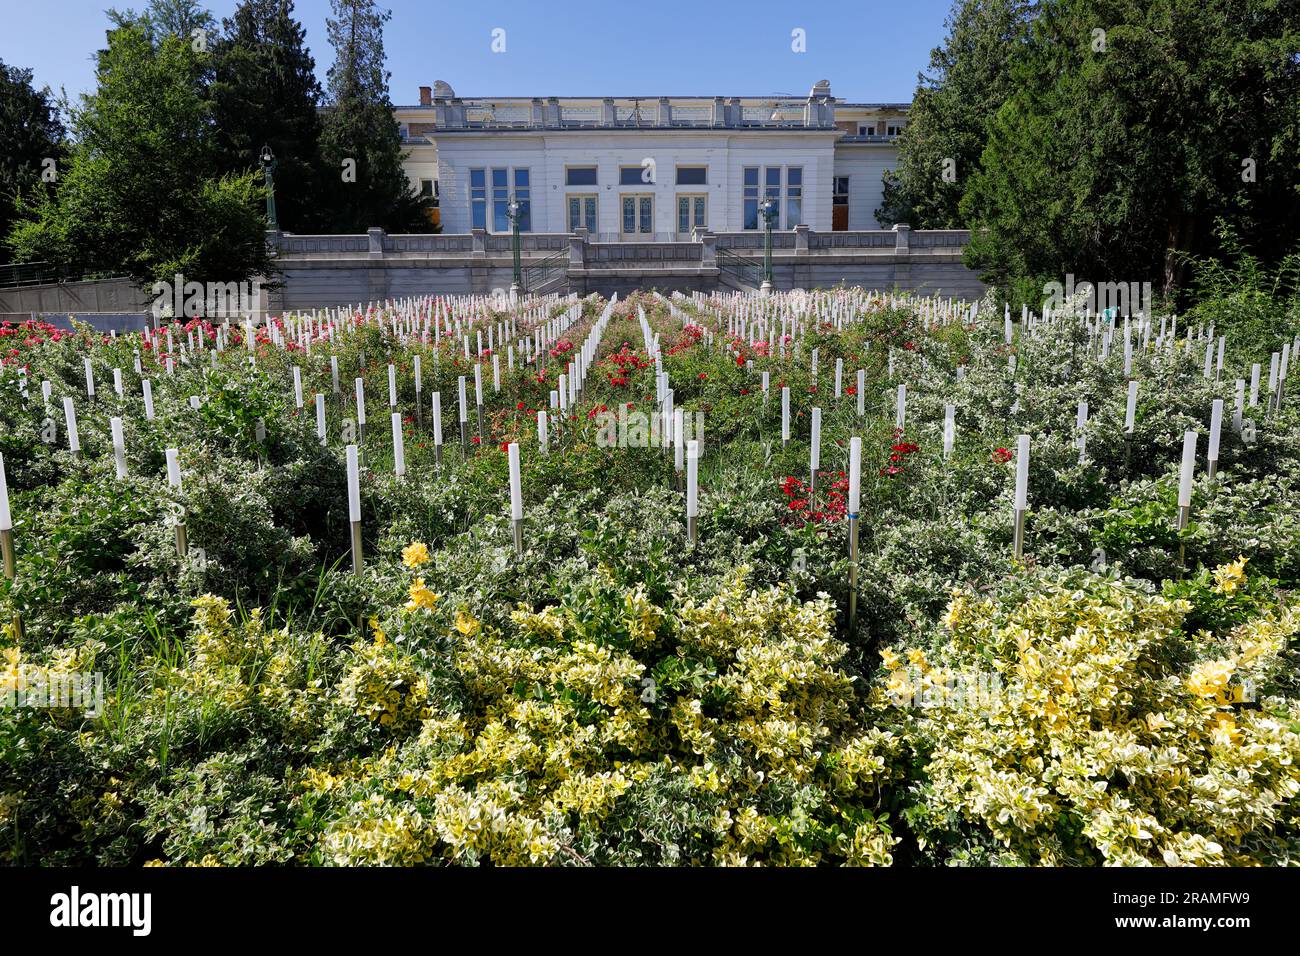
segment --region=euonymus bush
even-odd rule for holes
[[[15,521],[16,579],[0,581],[3,660],[0,693],[28,692],[85,673],[103,675],[103,709],[0,706],[0,860],[27,864],[188,864],[1274,864],[1295,860],[1297,763],[1300,422],[1292,404],[1246,406],[1242,430],[1230,425],[1236,382],[1259,357],[1245,339],[1220,377],[1203,375],[1203,341],[1135,348],[1131,374],[1140,384],[1134,429],[1126,433],[1120,340],[1104,362],[1080,325],[1005,341],[998,308],[983,302],[977,321],[933,321],[943,304],[840,294],[798,303],[802,335],[782,343],[728,334],[728,319],[753,320],[760,305],[639,295],[615,308],[581,398],[561,414],[549,399],[603,301],[538,305],[531,319],[578,311],[542,368],[498,355],[500,391],[485,355],[483,434],[472,406],[463,449],[456,411],[457,379],[474,377],[461,340],[396,339],[390,311],[347,319],[336,341],[281,348],[263,331],[249,349],[237,327],[215,363],[206,348],[163,356],[134,337],[34,333],[0,370],[0,437]],[[604,414],[656,412],[655,366],[646,351],[638,309],[658,341],[677,407],[703,415],[699,541],[691,547],[671,449],[635,438],[607,447]],[[848,447],[863,439],[856,619],[849,619]],[[1015,437],[1033,436],[1024,558],[1012,560]],[[362,569],[353,574],[343,447],[361,443]],[[1189,526],[1178,529],[1178,456],[1185,430],[1200,434]],[[521,443],[524,551],[514,551],[505,444]],[[1204,475],[1205,436],[1214,399],[1228,404],[1215,481]],[[387,368],[392,361],[407,475],[395,476]],[[109,419],[123,420],[128,476],[115,477]],[[822,410],[821,461],[813,488],[808,443],[813,407]],[[1297,328],[1242,319],[1271,350]],[[78,408],[81,454],[69,451],[62,398]],[[444,443],[438,456],[430,423],[433,391],[442,394]],[[369,419],[364,441],[355,420],[355,377],[363,378]],[[196,320],[174,338],[215,344],[215,328]],[[552,414],[549,454],[537,446],[536,410]],[[178,448],[182,490],[166,483],[166,447]],[[790,388],[792,440],[781,441],[781,388]],[[315,435],[314,393],[326,396],[327,441]],[[953,450],[943,454],[944,407],[956,408]],[[1090,404],[1082,455],[1074,417],[1080,400]],[[100,383],[94,403],[84,398],[84,357]],[[150,378],[156,415],[146,418],[139,378]],[[177,557],[174,521],[185,523],[190,554]],[[908,384],[906,422],[896,427],[898,385]],[[292,367],[304,379],[305,409],[293,402]],[[1205,315],[1226,316],[1238,306],[1210,298]],[[841,329],[824,311],[833,305],[853,314]],[[494,327],[513,315],[489,310],[475,319]],[[423,362],[417,415],[414,356]]]

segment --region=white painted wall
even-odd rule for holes
[[[849,176],[849,230],[890,229],[894,223],[877,223],[874,211],[880,207],[883,197],[882,177],[885,171],[897,167],[897,146],[887,144],[848,144],[836,146],[833,176]]]
[[[436,146],[430,145],[406,145],[403,159],[403,167],[413,192],[418,191],[420,179],[429,179],[438,180],[439,176],[438,160]]]

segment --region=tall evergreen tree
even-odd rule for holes
[[[322,154],[329,176],[334,232],[357,232],[376,225],[392,231],[427,231],[430,227],[424,212],[425,202],[415,193],[402,168],[402,149],[400,131],[387,90],[389,75],[385,68],[383,26],[392,15],[377,8],[373,0],[331,0],[332,16],[327,19],[328,36],[336,55],[327,77],[327,109],[322,132]]]
[[[64,129],[56,106],[48,88],[37,90],[32,83],[32,70],[12,67],[0,62],[0,221],[0,239],[7,235],[16,217],[17,196],[21,193],[53,188],[52,184],[46,185],[43,175],[49,167],[45,160],[54,159],[53,173],[57,175],[63,151]],[[0,250],[0,261],[8,258],[7,252]]]
[[[304,43],[305,31],[293,15],[293,0],[242,0],[231,18],[224,21],[222,36],[213,47],[214,77],[210,90],[217,141],[222,154],[222,169],[234,173],[258,167],[262,146],[270,146],[276,161],[274,181],[277,215],[280,226],[287,231],[308,232],[329,228],[329,209],[321,200],[320,121],[318,111],[321,95],[313,58]]]
[[[20,260],[45,260],[89,270],[129,275],[144,285],[182,272],[188,281],[240,281],[268,273],[270,262],[265,242],[264,191],[254,173],[222,176],[203,79],[209,55],[195,51],[190,40],[169,34],[155,42],[140,25],[132,23],[108,33],[108,47],[97,55],[97,88],[71,113],[75,142],[54,197],[40,196],[19,206],[25,218],[16,225],[10,237]]]
[[[1189,254],[1217,251],[1212,224],[1222,218],[1267,262],[1291,249],[1300,210],[1300,72],[1300,7],[1272,0],[1050,0],[1040,5],[1029,44],[1017,53],[1013,67],[1014,90],[992,120],[980,168],[967,184],[960,211],[975,230],[967,260],[995,280],[1024,276],[1061,278],[1067,272],[1092,281],[1150,281],[1170,293],[1184,280],[1183,266]]]
[[[141,13],[129,8],[123,12],[112,8],[106,12],[111,22],[118,27],[134,24],[141,28],[155,45],[164,37],[173,36],[193,42],[198,39],[194,31],[201,30],[209,37],[215,33],[217,24],[213,15],[196,0],[151,0]]]
[[[979,168],[988,122],[1012,90],[1011,68],[1018,51],[1026,42],[1035,4],[1029,0],[957,0],[946,22],[948,32],[943,44],[930,52],[929,73],[921,73],[901,141],[897,169],[885,174],[882,207],[875,213],[880,222],[908,222],[915,228],[959,228],[962,222],[959,207],[965,184]]]

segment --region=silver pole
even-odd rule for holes
[[[1015,525],[1014,530],[1013,553],[1015,560],[1020,561],[1023,557],[1023,552],[1025,528],[1025,521],[1026,509],[1015,509]]]

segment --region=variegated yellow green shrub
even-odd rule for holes
[[[751,590],[742,571],[720,593],[704,601],[684,597],[673,611],[651,605],[641,587],[620,587],[606,577],[589,607],[575,603],[513,612],[513,633],[501,633],[460,611],[447,619],[454,642],[449,665],[469,704],[458,713],[434,707],[416,739],[374,761],[306,774],[301,783],[308,801],[326,795],[339,812],[323,840],[323,858],[338,864],[453,862],[517,865],[625,861],[740,864],[889,863],[895,838],[874,813],[897,739],[876,731],[855,735],[853,685],[838,663],[847,648],[831,637],[832,609],[825,597],[802,604],[785,589]]]
[[[875,695],[924,763],[913,786],[908,814],[922,847],[946,859],[1039,864],[1256,864],[1294,860],[1300,789],[1300,702],[1267,694],[1273,670],[1300,628],[1300,616],[1294,608],[1265,609],[1224,635],[1188,634],[1181,628],[1189,602],[1156,595],[1129,582],[1079,573],[1044,580],[1016,607],[955,592],[943,623],[950,637],[936,653],[885,654],[886,677]],[[1236,589],[1244,574],[1239,563],[1215,575],[1221,586]]]

